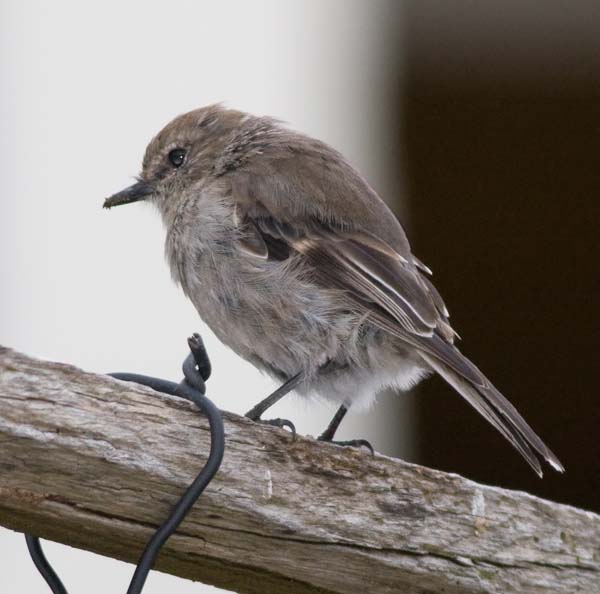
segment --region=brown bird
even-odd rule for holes
[[[183,114],[167,125],[148,145],[138,182],[104,201],[106,208],[145,199],[157,206],[166,227],[166,254],[173,277],[192,301],[200,315],[222,342],[260,369],[286,383],[246,415],[257,421],[265,410],[292,389],[303,395],[316,394],[341,405],[321,439],[331,440],[348,407],[368,404],[386,386],[406,390],[431,372],[437,372],[520,452],[539,476],[543,475],[537,453],[557,470],[564,471],[560,462],[512,405],[456,347],[447,308],[429,278],[431,271],[412,254],[403,228],[379,196],[341,154],[324,143],[288,129],[272,118],[255,116],[214,105]]]

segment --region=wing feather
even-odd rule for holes
[[[480,393],[469,383],[443,363],[429,354],[422,355],[433,369],[464,398],[515,447],[539,476],[543,475],[540,463],[525,439],[513,426],[506,423]]]
[[[531,428],[515,408],[467,358],[452,344],[455,334],[448,321],[449,313],[438,291],[425,275],[432,272],[412,255],[402,235],[394,245],[380,239],[366,229],[355,228],[349,229],[340,224],[341,217],[332,216],[320,218],[293,200],[287,180],[278,178],[270,185],[256,176],[242,175],[238,184],[232,183],[232,192],[242,216],[238,217],[242,238],[240,248],[259,258],[281,260],[292,256],[300,258],[311,268],[315,280],[324,287],[339,289],[348,306],[366,314],[372,324],[418,350],[426,363],[439,374],[513,445],[541,477],[541,467],[534,450],[557,470],[563,471],[561,463]],[[394,237],[395,230],[388,226],[384,235]],[[271,194],[263,195],[260,188],[270,188]],[[273,196],[273,187],[280,188],[280,193]],[[353,207],[358,209],[360,200],[354,199]],[[279,166],[274,166],[274,173],[281,173]],[[366,227],[373,228],[372,220]]]

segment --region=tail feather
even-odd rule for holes
[[[464,357],[454,346],[444,350],[443,357],[435,356],[430,349],[421,353],[424,360],[450,385],[464,398],[514,446],[541,478],[542,470],[539,461],[534,452],[538,453],[557,471],[564,472],[564,468],[558,459],[533,430],[516,409],[469,360]],[[462,372],[468,369],[468,373]]]

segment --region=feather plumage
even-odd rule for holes
[[[190,298],[204,320],[225,344],[260,368],[285,381],[301,372],[305,379],[297,390],[316,391],[339,402],[356,401],[389,385],[406,389],[430,370],[436,371],[513,444],[539,474],[541,470],[536,452],[558,470],[563,470],[558,460],[513,407],[487,379],[453,344],[456,335],[449,323],[449,312],[429,277],[431,270],[412,254],[402,226],[373,189],[340,153],[322,142],[284,128],[271,118],[262,118],[214,105],[185,114],[172,121],[148,144],[140,184],[153,190],[149,198],[158,206],[168,231],[165,248],[172,275]],[[175,169],[168,165],[168,154],[175,147],[185,147],[185,164]],[[131,201],[131,191],[112,198],[114,204]]]
[[[417,349],[428,366],[435,371],[467,401],[510,442],[540,477],[542,473],[535,451],[557,470],[563,471],[561,463],[531,428],[513,406],[489,381],[452,343],[456,334],[449,324],[449,313],[440,294],[426,275],[431,275],[431,270],[411,254],[402,234],[395,248],[375,235],[374,224],[366,217],[359,217],[357,228],[347,229],[337,222],[343,218],[333,210],[325,220],[303,210],[305,205],[286,199],[286,186],[270,178],[268,187],[272,190],[264,193],[267,184],[257,174],[241,173],[242,183],[233,183],[236,206],[245,210],[244,221],[262,236],[264,245],[288,246],[287,253],[301,258],[313,273],[317,282],[325,288],[336,288],[342,291],[349,307],[367,313],[367,318],[377,327]],[[272,165],[274,172],[281,174],[286,167],[300,168],[296,165],[280,160]],[[356,192],[348,191],[349,209],[363,207],[351,203]],[[392,235],[397,229],[379,228],[384,236]],[[269,256],[280,259],[282,251],[280,247]],[[280,187],[282,191],[274,195],[272,187]],[[389,215],[379,220],[389,221]]]

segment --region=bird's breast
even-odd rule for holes
[[[350,343],[356,333],[357,315],[344,310],[333,292],[316,286],[309,272],[292,259],[281,262],[263,260],[249,256],[237,248],[235,236],[224,236],[208,245],[176,230],[168,234],[166,246],[167,256],[173,277],[193,303],[200,316],[221,341],[241,356],[264,368],[272,367],[292,376],[301,367],[318,367],[327,361],[336,358],[341,345]]]

